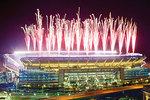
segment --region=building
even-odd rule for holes
[[[146,68],[142,68],[142,62],[147,58],[141,54],[137,53],[135,53],[119,55],[115,52],[105,52],[100,51],[96,53],[92,51],[87,55],[84,51],[79,52],[73,51],[68,55],[66,51],[62,51],[59,55],[58,53],[54,51],[50,53],[46,51],[40,52],[36,51],[28,52],[30,51],[26,52],[16,52],[13,54],[6,54],[4,55],[5,61],[4,65],[7,70],[12,73],[12,76],[9,76],[9,81],[11,78],[11,81],[17,80],[17,85],[18,83],[20,87],[32,87],[32,88],[36,87],[57,89],[65,91],[71,91],[75,90],[79,91],[87,89],[92,89],[103,88],[109,86],[121,85],[125,82],[127,82],[133,79],[140,79],[146,77],[148,77],[148,72]]]
[[[148,85],[147,85],[143,87],[143,100],[149,100],[150,98],[150,86]]]

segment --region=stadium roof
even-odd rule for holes
[[[36,52],[16,52],[13,54],[6,54],[4,55],[5,59],[5,67],[7,67],[9,69],[18,73],[19,71],[19,69],[23,69],[26,67],[37,67],[51,69],[55,69],[79,68],[98,68],[109,67],[107,68],[114,67],[112,68],[119,67],[134,67],[135,65],[139,65],[147,58],[141,54],[137,53],[119,55],[114,52],[115,53],[109,52],[104,52],[106,53],[101,52],[97,52],[97,53],[91,51],[88,56],[83,50],[83,52],[79,52],[73,51],[68,55],[68,53],[64,51],[59,54],[56,52],[50,52],[52,53],[46,52],[40,52],[42,53]]]

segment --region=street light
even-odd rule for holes
[[[57,94],[58,97],[60,95],[58,91]]]
[[[56,100],[57,100],[59,95],[60,95],[58,91],[57,93]]]
[[[46,87],[45,83],[43,86],[42,84],[42,95],[43,93],[44,89],[43,91],[44,87]]]
[[[72,93],[69,93],[69,97],[71,94]]]
[[[34,96],[36,96],[36,93],[34,93]]]

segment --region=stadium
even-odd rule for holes
[[[50,16],[49,21],[48,27],[45,34],[44,28],[42,26],[42,17],[37,9],[36,18],[37,22],[37,26],[32,24],[33,25],[22,27],[25,34],[25,42],[27,47],[27,51],[17,51],[12,54],[4,54],[4,65],[6,69],[8,82],[16,82],[16,85],[21,88],[34,88],[38,87],[51,89],[63,91],[81,91],[105,88],[111,86],[119,86],[124,84],[128,84],[132,81],[136,83],[143,79],[148,77],[148,69],[142,67],[145,63],[146,57],[139,53],[134,53],[135,51],[137,28],[136,23],[128,22],[122,18],[116,20],[109,15],[109,18],[105,18],[104,20],[97,19],[93,14],[91,19],[86,19],[82,23],[77,13],[77,20],[71,20],[61,19],[57,15],[55,21],[53,16]],[[132,53],[128,53],[130,52],[130,44],[132,44]],[[125,53],[122,52],[123,46],[125,44]],[[114,50],[118,47],[118,52]],[[31,45],[30,40],[32,40],[32,48]],[[44,45],[46,50],[44,52]],[[110,49],[110,51],[107,50]]]
[[[97,52],[97,54],[93,53],[94,52],[89,52],[89,56],[88,54],[87,56],[85,52],[80,52],[77,56],[77,52],[73,51],[74,52],[70,52],[70,55],[67,55],[65,51],[64,52],[62,51],[58,56],[57,52],[52,52],[50,56],[47,52],[41,52],[43,53],[35,52],[16,52],[13,54],[5,54],[5,67],[12,72],[9,76],[9,81],[16,81],[16,77],[19,76],[18,80],[17,80],[19,85],[23,87],[33,87],[33,86],[37,87],[38,85],[42,87],[43,85],[46,87],[53,88],[70,88],[77,87],[82,89],[83,88],[97,87],[101,88],[106,86],[107,85],[114,85],[112,84],[116,83],[119,85],[123,84],[126,80],[140,79],[146,77],[148,77],[148,70],[144,68],[141,67],[142,62],[144,61],[146,57],[141,54],[135,54],[137,53],[132,54],[118,55],[114,51],[112,56],[112,52],[105,52],[105,55],[103,55],[103,52]]]

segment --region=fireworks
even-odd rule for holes
[[[23,30],[25,34],[25,41],[27,48],[28,51],[30,48],[30,25],[28,28],[26,24],[24,29],[24,27],[21,27]]]
[[[84,50],[88,55],[89,51],[95,51],[95,53],[101,49],[102,48],[104,52],[108,50],[107,48],[110,44],[110,48],[112,52],[118,48],[119,54],[120,52],[121,55],[123,46],[124,44],[126,49],[126,53],[130,53],[130,44],[132,44],[132,51],[134,54],[135,50],[137,32],[137,28],[136,24],[132,22],[132,19],[130,22],[123,18],[123,17],[116,19],[111,16],[111,12],[108,18],[101,19],[101,14],[99,18],[97,18],[92,14],[89,18],[82,21],[79,15],[79,11],[77,14],[77,19],[67,20],[66,18],[66,14],[62,19],[58,13],[56,16],[49,15],[51,16],[47,17],[47,30],[45,30],[42,26],[42,21],[43,17],[37,9],[36,18],[37,25],[33,25],[33,24],[29,26],[25,25],[23,29],[25,34],[25,41],[27,48],[28,52],[31,48],[30,47],[30,38],[31,38],[33,45],[33,50],[36,51],[34,50],[42,51],[44,44],[46,47],[47,51],[51,52],[52,51],[58,51],[59,54],[63,49],[64,52],[64,50],[68,52],[68,54],[72,51],[78,51]],[[118,39],[118,44],[117,42]]]

